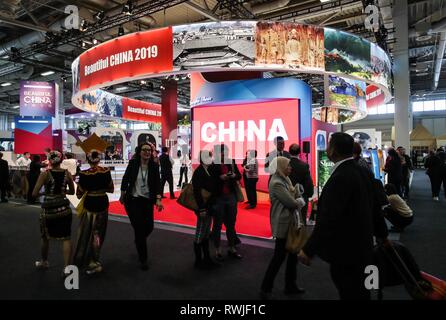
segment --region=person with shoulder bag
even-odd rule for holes
[[[144,142],[138,148],[134,158],[130,160],[122,180],[121,187],[121,195],[119,200],[124,206],[134,231],[135,237],[135,243],[139,258],[141,270],[148,270],[148,265],[147,261],[148,257],[146,240],[153,230],[154,226],[154,205],[158,211],[164,210],[161,201],[162,194],[159,170],[159,164],[156,158],[155,147],[150,143]]]
[[[197,216],[197,222],[194,242],[195,262],[195,268],[202,269],[208,269],[221,266],[213,261],[210,256],[209,243],[209,239],[213,213],[213,204],[215,203],[215,199],[212,194],[214,191],[214,180],[208,169],[212,162],[212,153],[209,151],[200,151],[199,159],[201,164],[195,169],[192,178],[193,194],[198,207],[194,214]],[[211,195],[208,198],[204,199],[202,190],[204,190]]]
[[[304,293],[304,289],[300,288],[296,283],[297,277],[297,255],[294,253],[287,252],[286,247],[288,233],[290,224],[294,222],[294,211],[298,212],[305,206],[305,202],[302,197],[296,198],[296,189],[292,185],[289,175],[291,174],[292,169],[289,158],[279,156],[271,161],[270,168],[272,175],[269,185],[269,190],[271,205],[270,211],[272,235],[275,240],[275,246],[273,258],[270,262],[264,277],[261,287],[261,299],[269,299],[271,295],[275,278],[284,260],[288,256],[285,274],[285,294],[295,294]]]

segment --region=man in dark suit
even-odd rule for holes
[[[373,235],[377,237],[378,241],[387,241],[388,230],[381,212],[377,198],[377,193],[373,183],[373,178],[367,170],[359,166],[353,159],[353,148],[354,140],[350,135],[339,132],[331,136],[327,152],[329,159],[335,163],[331,176],[325,185],[319,199],[318,214],[315,229],[304,247],[299,254],[299,258],[302,263],[309,265],[313,256],[317,255],[330,264],[330,273],[341,299],[360,300],[370,300],[370,292],[366,289],[364,284],[366,276],[365,271],[366,265],[373,265]]]
[[[8,190],[9,184],[9,166],[7,161],[3,159],[3,153],[0,152],[0,184],[1,202],[9,202],[6,198],[7,188]]]
[[[174,162],[170,156],[169,155],[169,150],[167,147],[163,147],[161,156],[159,158],[161,170],[161,186],[162,190],[164,190],[164,186],[166,182],[167,181],[169,185],[170,199],[175,199],[174,191],[173,176],[172,169]]]
[[[304,189],[303,197],[306,203],[305,207],[301,208],[306,222],[306,214],[308,210],[308,202],[309,198],[313,196],[314,191],[314,187],[309,168],[308,164],[299,159],[300,150],[300,146],[297,144],[292,144],[289,149],[290,157],[290,165],[292,169],[291,173],[289,177],[294,187],[298,183],[302,185]]]
[[[283,137],[279,136],[277,136],[274,140],[274,144],[276,147],[276,149],[266,154],[265,163],[265,171],[270,173],[269,181],[271,179],[271,175],[275,173],[270,171],[269,165],[275,157],[282,156],[287,158],[290,159],[290,153],[284,150],[285,146],[285,141]],[[276,169],[271,169],[274,170]]]

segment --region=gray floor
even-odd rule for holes
[[[167,230],[157,227],[149,239],[150,270],[146,272],[138,270],[136,251],[134,247],[132,230],[129,224],[124,221],[110,221],[102,254],[105,273],[91,278],[81,274],[79,290],[66,290],[60,276],[62,269],[61,245],[57,242],[51,243],[50,254],[51,269],[42,272],[34,269],[34,261],[39,258],[39,228],[38,220],[39,208],[16,203],[0,205],[0,295],[0,299],[154,299],[158,300],[171,299],[177,300],[188,299],[198,300],[223,299],[257,299],[260,282],[272,254],[269,244],[259,246],[244,244],[240,251],[245,255],[242,261],[226,259],[221,269],[205,272],[193,269],[192,234]],[[431,199],[428,180],[422,171],[418,171],[414,178],[410,205],[414,208],[416,217],[414,223],[400,237],[415,256],[422,270],[446,279],[446,254],[444,243],[446,227],[446,199],[434,204]],[[299,265],[298,276],[300,285],[306,288],[306,294],[296,297],[283,296],[284,267],[277,277],[274,293],[278,299],[301,299],[306,300],[337,299],[337,294],[328,274],[328,266],[320,260],[316,259],[310,268]],[[402,287],[385,289],[384,299],[410,299]],[[79,221],[75,218],[73,224],[73,239]],[[245,239],[245,242],[254,243]]]

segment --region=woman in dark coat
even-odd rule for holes
[[[124,205],[135,234],[135,242],[142,270],[148,270],[147,257],[147,245],[146,240],[153,230],[154,226],[154,204],[160,212],[163,208],[161,202],[162,192],[161,187],[159,169],[159,163],[157,160],[155,146],[147,142],[143,142],[138,148],[134,158],[130,160],[122,180],[121,187],[121,195],[119,201]]]
[[[198,209],[195,213],[197,217],[197,222],[194,242],[195,262],[195,267],[201,269],[208,269],[218,266],[220,265],[214,262],[210,259],[209,243],[209,239],[213,213],[213,205],[215,202],[215,196],[213,195],[215,187],[215,181],[208,170],[210,165],[212,164],[212,153],[209,151],[200,151],[200,165],[195,170],[192,177],[192,181],[194,197],[198,205]],[[203,199],[203,192],[208,195],[207,199]]]
[[[397,189],[398,195],[402,196],[401,186],[403,177],[402,174],[402,166],[400,157],[396,151],[396,150],[392,148],[393,149],[389,149],[384,170],[387,174],[388,175],[388,179],[387,183],[393,184],[396,188]]]

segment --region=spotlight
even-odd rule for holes
[[[165,88],[162,84],[160,87],[161,90],[164,90]]]
[[[105,16],[105,15],[104,11],[100,11],[98,12],[94,15],[94,17],[95,19],[99,21],[103,20]]]
[[[132,15],[133,8],[133,4],[131,0],[129,0],[123,7],[122,13],[128,15]]]
[[[123,36],[124,34],[124,29],[122,25],[121,25],[118,30],[118,36]]]
[[[98,42],[98,40],[94,38],[92,41],[92,42],[95,46]]]
[[[80,31],[85,32],[83,31],[87,31],[88,27],[88,24],[86,20],[82,20],[80,27]]]

